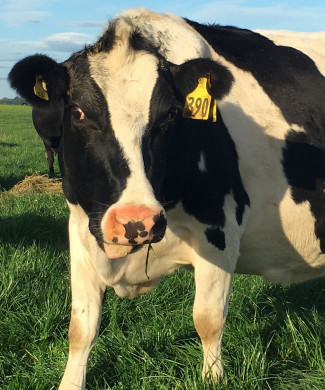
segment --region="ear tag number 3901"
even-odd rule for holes
[[[183,113],[183,117],[187,118],[203,120],[208,120],[216,122],[217,117],[216,100],[211,97],[207,90],[207,77],[199,78],[198,83],[196,89],[186,96],[186,98]]]

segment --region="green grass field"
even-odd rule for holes
[[[132,300],[119,299],[109,288],[104,308],[100,335],[91,355],[87,383],[87,390],[190,390],[231,389],[290,390],[325,389],[324,341],[325,337],[325,282],[321,280],[297,286],[274,286],[255,276],[235,275],[230,302],[230,309],[223,340],[223,353],[225,374],[219,384],[204,383],[200,380],[202,363],[201,346],[192,321],[194,286],[192,273],[182,270],[165,278],[151,293]],[[42,143],[33,128],[30,107],[0,106],[0,390],[48,390],[57,388],[65,366],[68,349],[67,333],[69,320],[70,303],[67,222],[68,212],[63,196],[58,194],[30,192],[8,192],[16,183],[34,172],[47,174],[47,166]]]

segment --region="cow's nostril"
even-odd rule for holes
[[[144,231],[145,229],[145,225],[144,227],[143,221],[139,221],[141,222],[135,222],[135,226],[138,231]]]
[[[133,239],[137,238],[139,234],[138,231],[137,224],[131,221],[126,224],[123,225],[125,229],[125,238],[129,239]],[[144,230],[144,225],[143,228],[142,230]]]
[[[160,241],[163,237],[164,236],[167,224],[167,221],[165,217],[163,212],[162,212],[159,214],[155,215],[153,219],[155,223],[152,229],[153,236],[152,243],[155,243]]]

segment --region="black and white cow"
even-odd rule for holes
[[[203,377],[208,374],[217,379],[222,373],[220,344],[228,309],[228,297],[234,272],[257,274],[277,283],[299,282],[325,275],[325,87],[324,34],[305,45],[305,37],[293,36],[293,42],[310,56],[290,46],[290,40],[281,45],[282,36],[274,34],[275,42],[258,33],[233,27],[205,26],[173,15],[159,14],[141,9],[126,11],[110,22],[99,41],[60,64],[45,56],[37,55],[25,58],[14,67],[9,76],[10,84],[37,109],[58,110],[57,125],[62,128],[59,156],[64,191],[70,210],[69,231],[71,260],[72,308],[69,332],[70,348],[68,362],[59,390],[75,388],[85,389],[88,356],[98,334],[103,296],[107,286],[112,286],[120,297],[134,297],[151,289],[162,276],[183,265],[194,267],[196,288],[193,313],[195,326],[202,341],[204,357]],[[147,244],[153,245],[148,264],[148,279],[145,270]],[[217,100],[217,120],[212,119]],[[206,119],[208,113],[209,120],[193,119],[197,114]]]

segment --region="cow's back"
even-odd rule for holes
[[[296,32],[284,30],[254,30],[257,32],[267,37],[271,40],[278,45],[290,46],[295,48],[301,51],[310,57],[315,63],[322,74],[325,75],[325,31],[315,32]]]

